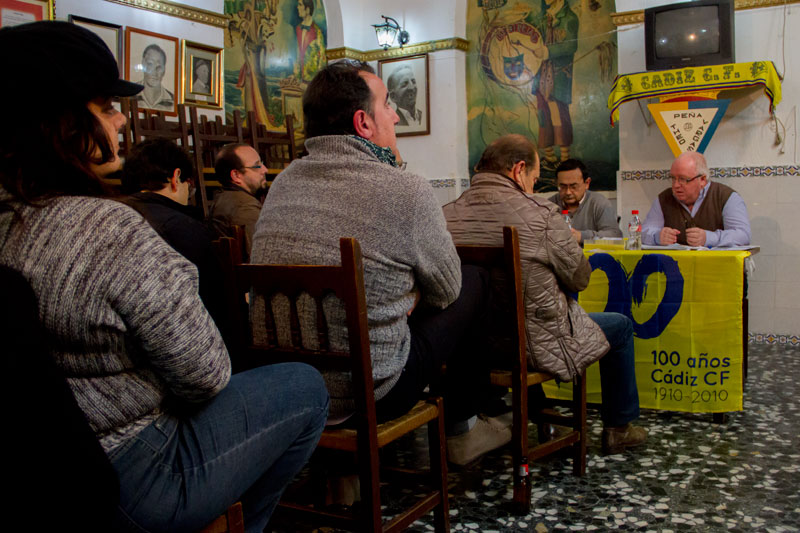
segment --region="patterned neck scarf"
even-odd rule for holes
[[[396,168],[404,168],[405,165],[399,164],[391,148],[387,147],[381,147],[368,140],[356,135],[351,135],[350,137],[359,141],[365,146],[383,163],[388,164]]]

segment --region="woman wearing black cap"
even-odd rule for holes
[[[0,100],[7,102],[32,102],[33,106],[11,105],[0,131],[0,264],[23,274],[36,295],[46,345],[120,478],[120,522],[148,531],[193,531],[205,526],[235,501],[242,501],[247,531],[262,531],[282,491],[313,451],[326,418],[328,398],[320,375],[305,365],[279,365],[264,367],[230,377],[230,363],[224,343],[199,298],[196,268],[170,248],[135,211],[121,204],[100,198],[104,191],[100,178],[119,169],[118,132],[126,120],[111,104],[111,97],[135,95],[142,87],[118,78],[117,63],[104,43],[90,31],[64,22],[39,22],[0,30],[0,66],[26,84],[0,83]]]

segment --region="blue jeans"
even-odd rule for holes
[[[630,319],[619,313],[604,313],[589,313],[589,317],[599,325],[606,337],[610,345],[610,351],[599,360],[601,378],[602,398],[601,416],[604,427],[612,427],[623,426],[639,417],[639,404],[638,391],[636,383],[633,336],[633,327]]]
[[[245,526],[248,532],[262,532],[285,487],[304,465],[315,448],[327,418],[328,394],[321,376],[310,366],[295,363],[265,366],[234,375],[226,389],[188,415],[163,415],[109,455],[119,477],[121,521],[130,531],[198,531],[210,523],[236,501],[242,501]]]

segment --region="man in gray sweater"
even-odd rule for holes
[[[438,390],[442,364],[447,363],[447,375],[441,386],[445,400],[449,461],[462,465],[510,440],[510,430],[496,421],[476,417],[480,390],[488,385],[488,369],[477,346],[488,292],[486,271],[470,267],[462,269],[439,206],[427,180],[404,170],[397,156],[394,126],[399,118],[389,103],[386,87],[368,65],[339,62],[323,68],[310,83],[303,100],[308,156],[294,162],[275,179],[260,215],[253,240],[252,262],[287,264],[339,264],[339,237],[355,237],[360,243],[363,256],[376,404],[379,421],[404,414],[418,401],[427,385]],[[352,409],[347,376],[327,374],[326,381],[331,398],[331,416],[345,415]],[[333,341],[346,348],[343,309],[337,309],[330,318]],[[254,309],[254,334],[259,335],[258,303]]]
[[[548,199],[562,210],[568,210],[571,218],[572,234],[581,247],[586,239],[616,237],[621,238],[622,234],[619,228],[615,211],[609,202],[603,195],[589,190],[591,178],[585,165],[577,159],[569,159],[562,162],[558,167],[556,172],[559,192]]]

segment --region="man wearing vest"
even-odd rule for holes
[[[677,243],[685,245],[711,248],[737,246],[750,244],[751,233],[747,208],[741,196],[728,186],[708,180],[708,166],[703,155],[696,152],[686,152],[677,157],[670,169],[672,187],[661,192],[653,203],[642,228],[642,243],[650,245],[668,245]]]

